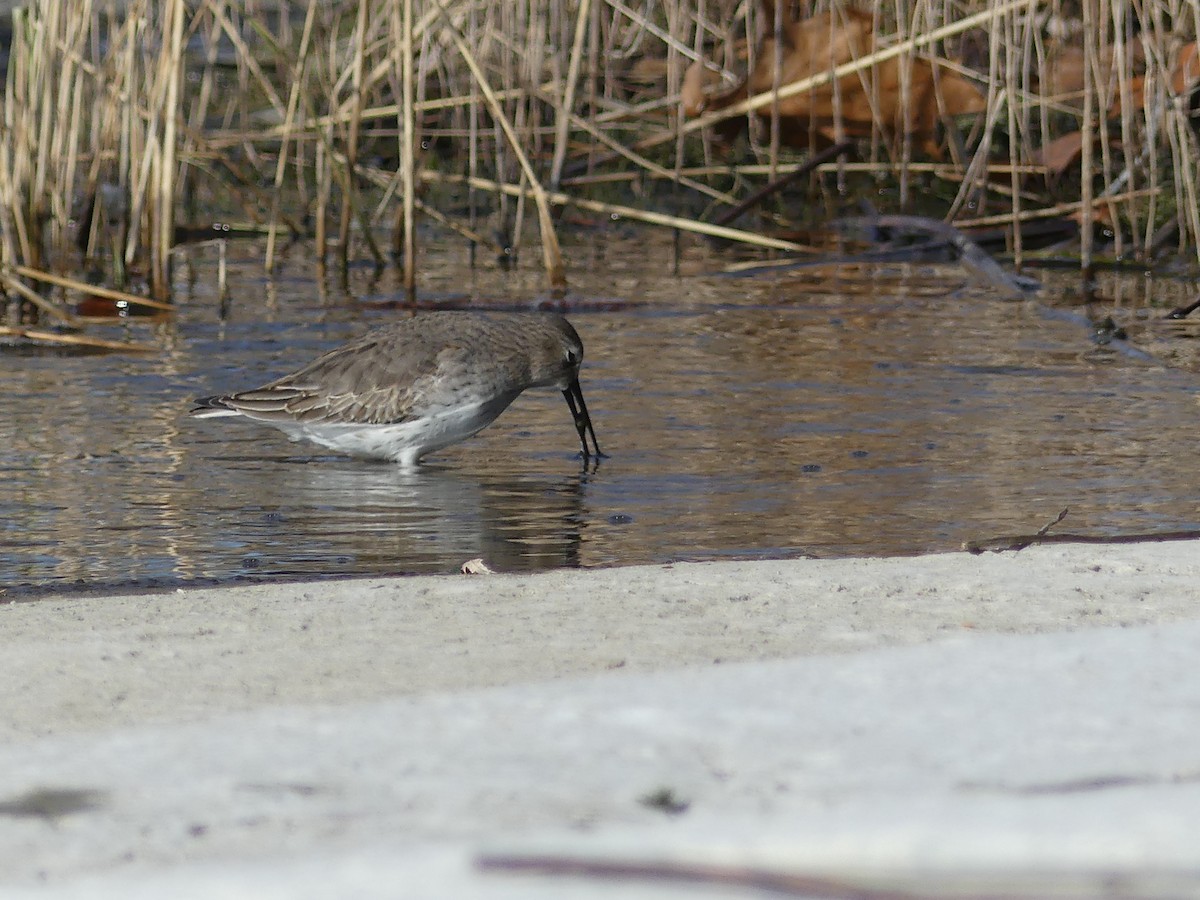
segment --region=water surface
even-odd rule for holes
[[[162,346],[151,355],[0,354],[4,385],[0,433],[0,587],[147,584],[407,572],[449,573],[474,556],[503,571],[655,563],[686,559],[913,554],[958,548],[964,540],[1033,531],[1069,507],[1062,530],[1107,535],[1200,528],[1200,475],[1191,458],[1200,385],[1193,359],[1200,322],[1164,323],[1164,310],[1187,301],[1193,284],[1109,275],[1101,286],[1105,310],[1081,308],[1072,275],[1051,276],[1039,302],[1001,300],[953,264],[792,271],[746,279],[719,274],[732,259],[699,242],[688,246],[674,275],[671,242],[659,233],[585,234],[565,242],[572,292],[560,304],[547,298],[534,259],[514,274],[485,261],[472,270],[464,246],[445,239],[424,245],[419,301],[426,306],[565,309],[585,342],[584,390],[607,460],[583,467],[567,407],[557,391],[529,391],[479,437],[434,455],[416,472],[340,457],[246,422],[186,418],[191,397],[262,384],[370,327],[405,314],[395,272],[356,268],[345,288],[317,272],[308,246],[296,245],[272,279],[261,271],[261,245],[231,244],[231,301],[224,319],[215,294],[215,249],[184,250],[177,272],[178,316],[157,325],[130,324],[132,336]],[[1087,322],[1111,311],[1131,340],[1095,344]]]

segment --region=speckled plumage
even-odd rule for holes
[[[591,455],[586,436],[590,432],[595,456],[601,456],[577,379],[584,351],[575,329],[562,317],[554,314],[492,314],[448,311],[425,313],[384,326],[327,353],[300,370],[255,390],[198,399],[192,413],[198,417],[241,416],[279,428],[294,440],[305,439],[340,452],[412,465],[423,455],[470,437],[495,420],[521,392],[530,387],[554,386],[562,390],[571,409],[585,459]]]

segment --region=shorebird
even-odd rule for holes
[[[303,439],[352,456],[393,461],[404,466],[414,466],[422,456],[472,436],[492,422],[527,388],[555,386],[566,397],[586,460],[602,455],[578,382],[584,347],[575,330],[561,315],[540,313],[492,314],[457,311],[424,313],[377,329],[324,354],[300,370],[257,389],[197,399],[192,414],[197,417],[240,416],[281,429],[293,440]],[[588,434],[595,452],[589,450]]]

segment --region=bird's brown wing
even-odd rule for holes
[[[363,424],[403,423],[423,415],[427,402],[443,393],[451,375],[460,379],[471,370],[471,356],[459,346],[405,343],[402,351],[387,332],[377,332],[328,352],[299,371],[258,388],[222,398],[225,405],[258,420],[312,423]]]

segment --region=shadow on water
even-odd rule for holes
[[[1139,277],[1106,286],[1130,341],[1097,343],[1067,288],[1052,281],[1039,303],[1004,302],[972,286],[954,265],[884,266],[733,279],[714,274],[724,259],[701,244],[688,248],[678,277],[669,272],[669,237],[595,237],[572,248],[572,293],[564,305],[587,346],[582,386],[608,460],[584,472],[569,414],[558,391],[529,391],[478,437],[434,455],[418,472],[337,457],[249,423],[187,418],[192,397],[259,384],[299,367],[322,351],[400,314],[401,286],[361,270],[346,292],[327,286],[299,245],[271,281],[262,277],[260,247],[243,243],[230,267],[230,316],[219,320],[213,251],[196,247],[181,270],[174,322],[123,325],[161,343],[162,354],[146,356],[1,355],[4,413],[0,421],[0,583],[10,598],[49,587],[175,584],[413,572],[453,572],[474,556],[502,571],[730,558],[909,554],[957,548],[966,540],[1033,531],[1069,506],[1065,531],[1106,535],[1200,527],[1200,473],[1177,462],[1193,440],[1199,369],[1181,348],[1198,345],[1197,322],[1161,324],[1161,311],[1184,303],[1188,287]],[[469,269],[462,246],[429,244],[423,259],[421,304],[525,309],[548,305],[537,269]]]
[[[243,568],[267,576],[307,575],[330,563],[347,571],[402,572],[440,570],[479,556],[501,571],[526,571],[580,565],[583,519],[581,508],[588,475],[581,472],[553,475],[464,471],[434,464],[409,472],[392,466],[338,458],[320,457],[279,461],[264,479],[260,459],[227,459],[227,492],[217,511],[231,536],[214,547],[213,570]]]

